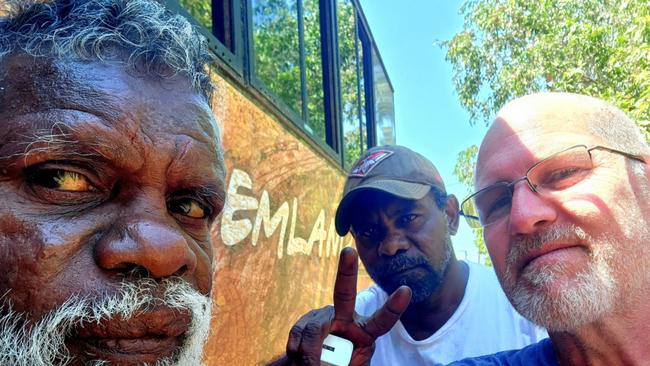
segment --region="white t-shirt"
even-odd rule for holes
[[[385,335],[377,339],[371,365],[433,365],[439,363],[446,364],[459,359],[489,354],[505,350],[518,349],[547,337],[546,331],[525,319],[512,307],[502,290],[493,270],[477,264],[466,262],[469,267],[469,276],[464,296],[458,308],[447,322],[436,332],[425,340],[416,341],[410,336],[400,321]],[[365,316],[371,316],[387,299],[387,294],[375,284],[357,295],[356,304],[356,312]]]

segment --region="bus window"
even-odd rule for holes
[[[235,4],[233,4],[233,0],[212,0],[211,5],[212,17],[214,20],[211,27],[213,35],[232,52],[235,52],[236,45],[235,38],[235,28],[233,19],[238,18],[239,14],[235,12]],[[237,47],[241,47],[238,44]]]
[[[254,62],[255,74],[271,92],[277,96],[296,113],[302,112],[299,43],[297,9],[297,0],[253,0],[252,7]]]
[[[161,0],[170,8],[189,18],[191,22],[199,26],[199,31],[207,38],[210,49],[227,65],[226,69],[238,77],[243,77],[243,42],[241,11],[241,0]]]
[[[343,147],[344,169],[349,170],[353,164],[367,147],[367,139],[365,113],[365,99],[363,73],[363,62],[360,42],[358,35],[355,9],[350,0],[337,0],[337,17],[339,52],[340,75],[343,134]]]
[[[374,104],[376,131],[377,145],[395,144],[396,137],[395,134],[394,108],[393,99],[393,91],[382,63],[378,56],[374,46],[372,49],[372,65],[374,84]]]
[[[322,141],[326,141],[323,86],[323,72],[321,55],[322,51],[320,35],[320,13],[318,0],[303,0],[304,35],[304,45],[305,52],[304,56],[305,66],[307,110],[305,118],[306,122],[306,127],[310,132],[314,134]]]
[[[326,142],[326,133],[323,100],[323,76],[320,30],[320,9],[318,0],[253,0],[252,5],[254,68],[256,76],[269,91],[281,100],[280,107],[286,106],[295,114],[300,116],[303,122],[302,127],[317,140]]]
[[[212,29],[213,24],[212,17],[212,5],[211,0],[178,0],[179,4],[184,8],[204,27],[208,29]]]

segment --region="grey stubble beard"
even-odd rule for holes
[[[614,277],[609,263],[613,253],[613,244],[607,240],[597,241],[587,235],[584,230],[574,225],[555,226],[546,230],[514,241],[506,259],[506,270],[503,283],[504,290],[513,305],[523,316],[550,331],[569,331],[597,320],[612,309],[618,296],[619,287]],[[568,279],[564,274],[567,266],[563,263],[557,263],[546,265],[534,269],[525,268],[518,278],[514,278],[515,264],[522,255],[531,250],[539,247],[545,243],[560,240],[573,241],[578,240],[591,243],[588,266]],[[560,286],[556,289],[548,289],[553,284]]]

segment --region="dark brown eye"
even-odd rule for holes
[[[97,190],[84,175],[79,173],[62,169],[41,169],[32,173],[31,178],[32,183],[46,188],[68,192],[91,192]]]
[[[358,238],[359,239],[366,240],[370,240],[374,238],[377,234],[377,231],[375,227],[371,226],[363,226],[355,228],[353,227],[352,229],[355,233]]]

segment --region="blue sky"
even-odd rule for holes
[[[423,154],[435,164],[446,183],[447,192],[455,194],[461,200],[467,193],[465,187],[461,185],[453,174],[457,154],[472,144],[479,144],[486,130],[483,125],[470,126],[468,113],[461,107],[453,86],[451,65],[445,61],[445,52],[433,43],[437,40],[448,40],[461,29],[464,20],[458,13],[462,1],[446,0],[412,0],[401,2],[390,0],[360,0],[363,9],[395,92],[394,96],[397,142]],[[458,258],[477,261],[477,252],[473,244],[473,234],[463,219],[458,233],[453,239]]]

